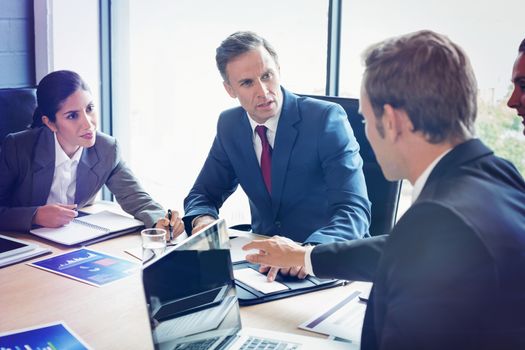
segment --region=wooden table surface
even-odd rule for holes
[[[150,332],[145,300],[139,271],[131,276],[102,287],[96,287],[27,265],[27,262],[35,261],[75,249],[50,243],[30,234],[3,233],[3,234],[51,248],[52,255],[38,257],[31,260],[6,267],[0,269],[0,333],[12,330],[32,327],[38,325],[63,321],[81,338],[94,349],[153,349]],[[317,337],[325,336],[297,329],[297,325],[325,310],[332,304],[357,289],[365,288],[363,283],[355,282],[346,286],[333,288],[252,306],[242,307],[241,312],[243,326],[253,327]],[[140,246],[140,234],[134,233],[89,246],[89,248],[138,262],[138,260],[125,252],[124,250]]]

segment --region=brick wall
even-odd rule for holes
[[[33,0],[0,0],[0,88],[22,87],[35,86],[34,24],[33,5]]]

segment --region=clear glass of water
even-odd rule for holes
[[[161,256],[165,252],[167,240],[166,242],[167,233],[165,229],[155,228],[149,228],[141,231],[142,244],[142,257],[143,263],[157,257]]]

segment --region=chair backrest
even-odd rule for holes
[[[359,103],[358,99],[328,96],[302,95],[303,96],[334,102],[341,105],[346,112],[356,138],[360,146],[360,154],[363,160],[363,170],[367,187],[368,197],[372,204],[370,234],[374,236],[390,232],[395,223],[396,216],[401,187],[401,181],[396,181],[392,182],[385,179],[371,147],[366,137],[363,122],[363,116],[359,114]]]
[[[23,130],[28,128],[32,122],[33,113],[36,107],[36,88],[9,88],[7,89],[0,89],[0,145],[7,134]]]

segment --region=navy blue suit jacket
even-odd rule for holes
[[[217,134],[205,163],[193,187],[185,200],[185,222],[187,232],[191,232],[191,221],[195,216],[205,214],[217,217],[219,209],[231,193],[240,185],[248,196],[251,210],[253,232],[268,235],[283,235],[300,242],[323,243],[359,238],[368,234],[370,218],[370,202],[368,201],[359,148],[343,109],[337,104],[297,96],[283,89],[283,104],[276,134],[272,156],[272,192],[270,196],[265,186],[253,144],[253,134],[246,111],[241,107],[233,108],[222,113],[218,121]]]
[[[33,216],[39,206],[45,205],[51,188],[55,167],[55,144],[53,133],[46,127],[41,127],[7,135],[0,151],[0,230],[30,231]],[[104,183],[115,196],[118,202],[125,211],[143,222],[148,227],[152,227],[155,222],[166,214],[163,208],[150,197],[141,186],[131,171],[121,159],[116,139],[103,133],[97,132],[95,146],[83,150],[78,166],[75,198],[75,202],[80,208],[91,203]]]
[[[525,349],[525,181],[511,163],[497,157],[478,140],[470,140],[456,147],[441,159],[431,173],[419,197],[394,227],[391,234],[347,243],[318,246],[313,249],[311,258],[315,275],[322,277],[335,277],[353,280],[373,281],[374,285],[367,307],[361,345],[363,349]]]

